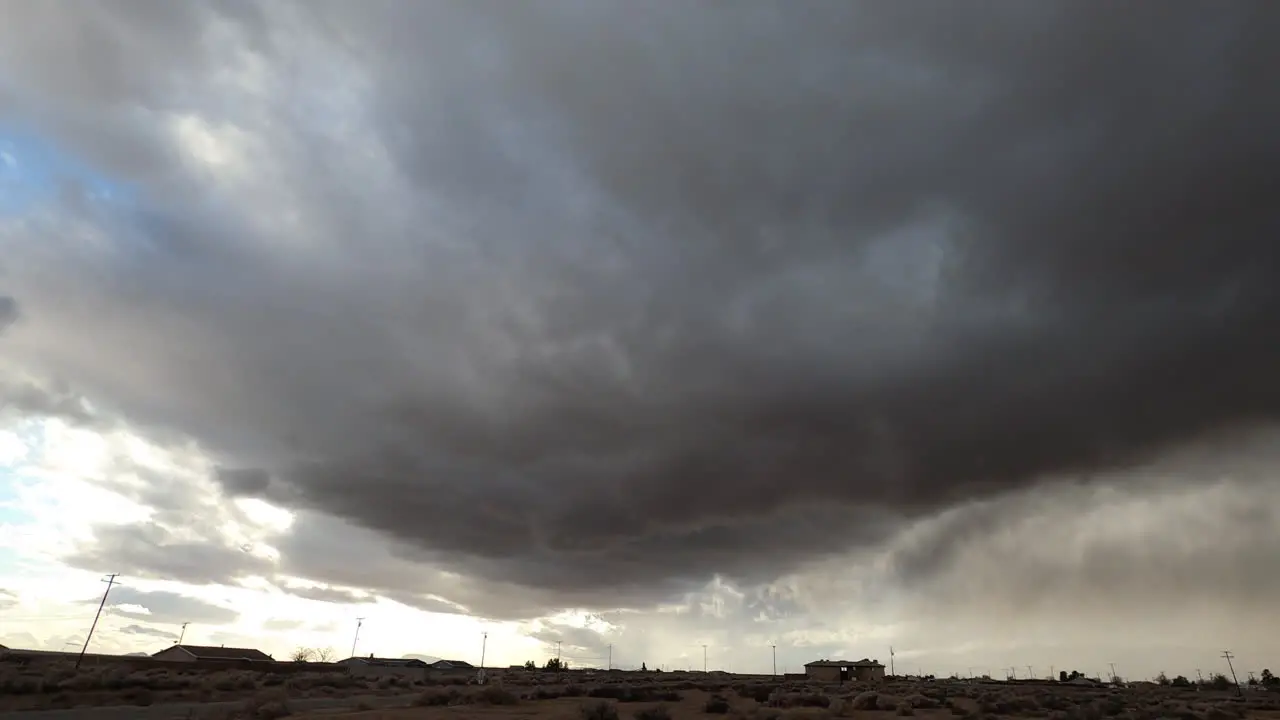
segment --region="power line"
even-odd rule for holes
[[[113,572],[102,581],[108,583],[92,624],[81,651],[76,661],[75,668],[79,669],[93,633],[95,629],[110,591],[118,574]]]

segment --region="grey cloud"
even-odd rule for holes
[[[177,634],[140,625],[131,624],[120,628],[118,631],[125,634],[145,636],[168,640],[176,641],[180,635]]]
[[[2,332],[9,326],[13,324],[18,320],[19,314],[19,306],[17,300],[10,296],[0,294],[0,332]]]
[[[252,575],[270,576],[275,568],[271,562],[240,548],[226,545],[217,537],[186,540],[175,537],[167,528],[155,523],[138,523],[95,527],[93,542],[82,544],[62,560],[73,567],[89,570],[109,568],[126,575],[200,585],[213,583],[232,584],[238,579]]]
[[[256,494],[389,537],[394,553],[370,563],[301,526],[281,541],[281,573],[450,602],[485,615],[522,618],[555,607],[639,606],[694,590],[715,574],[748,586],[851,549],[876,549],[893,531],[1054,478],[1133,468],[1174,448],[1275,420],[1280,406],[1280,346],[1267,340],[1280,319],[1280,245],[1274,242],[1280,98],[1264,68],[1280,64],[1272,37],[1280,8],[1272,1],[1112,6],[1074,2],[778,4],[549,2],[520,7],[374,2],[264,6],[189,4],[153,15],[117,4],[18,6],[0,40],[15,110],[134,190],[129,211],[95,207],[0,232],[25,320],[6,331],[6,350],[21,369],[63,379],[144,429],[194,436],[226,470],[228,494]],[[209,555],[210,576],[234,577],[247,560],[220,550]],[[73,241],[72,222],[102,230],[108,250]],[[146,565],[198,575],[142,542]],[[219,165],[199,169],[192,147],[223,152]],[[924,555],[897,563],[944,573]]]
[[[264,630],[273,632],[297,630],[303,626],[302,621],[282,618],[272,618],[263,622],[262,626]]]
[[[230,623],[240,615],[234,610],[196,598],[168,591],[141,591],[123,585],[112,589],[107,604],[115,615],[156,624],[179,625],[184,622],[195,622],[204,625],[218,625]],[[142,613],[120,608],[126,605],[136,605],[147,609],[149,613]],[[95,605],[99,600],[91,600]]]
[[[7,377],[0,377],[0,412],[26,416],[58,418],[78,425],[100,425],[100,419],[89,410],[83,398],[66,390],[43,385],[18,375],[11,375]]]
[[[266,494],[270,484],[270,476],[266,471],[259,469],[238,469],[216,468],[214,478],[228,493],[234,496],[260,496]]]
[[[339,588],[316,586],[310,586],[284,583],[280,587],[286,592],[301,598],[327,603],[344,604],[353,604],[366,601],[370,598],[363,594]]]
[[[18,602],[18,596],[14,593],[0,588],[0,611],[15,606]]]

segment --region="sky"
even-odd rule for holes
[[[1227,648],[1245,671],[1280,665],[1280,422],[1280,205],[1280,94],[1266,68],[1280,66],[1280,6],[1270,0],[1133,4],[1049,0],[707,3],[558,0],[496,5],[466,2],[0,0],[0,271],[0,644],[62,650],[82,644],[108,574],[119,573],[91,648],[105,652],[154,652],[177,640],[253,646],[282,658],[301,645],[348,654],[361,617],[358,654],[442,656],[501,666],[563,654],[572,664],[702,668],[763,672],[794,671],[815,658],[893,658],[897,672],[1048,674],[1052,668],[1137,677],[1224,671]]]

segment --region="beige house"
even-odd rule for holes
[[[847,681],[875,681],[882,680],[885,676],[885,666],[876,660],[864,659],[857,661],[822,659],[805,664],[806,678],[813,681],[841,683]]]

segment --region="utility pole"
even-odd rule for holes
[[[707,645],[703,644],[702,646],[704,658],[704,675],[707,671]]]
[[[487,631],[482,633],[482,651],[480,667],[482,671],[485,666],[485,658],[487,647]]]
[[[1117,681],[1118,677],[1116,673],[1115,667],[1115,663],[1109,663],[1111,670],[1111,679],[1113,683]]]
[[[355,653],[358,641],[360,631],[364,617],[357,618],[357,626],[355,631],[351,653],[351,657],[355,658]]]
[[[1018,679],[1016,677],[1016,666],[1012,666],[1008,669],[1010,670],[1010,679],[1014,680]]]
[[[1203,678],[1201,673],[1201,669],[1197,668],[1196,671],[1198,682],[1199,684],[1203,684]]]
[[[1055,666],[1051,665],[1049,680],[1051,681],[1055,680],[1057,676],[1056,677],[1055,670],[1056,670]]]
[[[1033,670],[1031,665],[1027,665],[1029,666],[1026,666],[1028,671],[1028,676],[1027,674],[1028,679],[1034,679],[1034,675]]]
[[[556,643],[557,647],[556,657],[558,664],[561,657],[561,641],[557,639]]]
[[[968,672],[968,676],[971,680],[973,677],[973,669],[971,666],[967,668]]]
[[[1227,660],[1229,668],[1232,674],[1232,678],[1236,685],[1237,693],[1242,695],[1243,694],[1231,660],[1234,655],[1230,650],[1224,650],[1223,657]]]
[[[189,623],[184,621],[181,626],[180,636],[176,644],[178,645],[182,645],[185,635],[185,631]]]
[[[891,660],[890,671],[890,677],[896,676],[894,668],[894,655],[895,655],[892,645],[890,648],[890,656]]]
[[[773,676],[777,676],[776,648],[776,644],[771,645],[772,651]]]
[[[612,651],[613,645],[609,643],[608,648],[608,652],[607,669],[610,670],[612,669]]]
[[[93,633],[102,611],[111,588],[118,573],[112,573],[101,581],[108,583],[105,591],[94,619],[81,651],[75,664],[75,668],[79,669]]]

